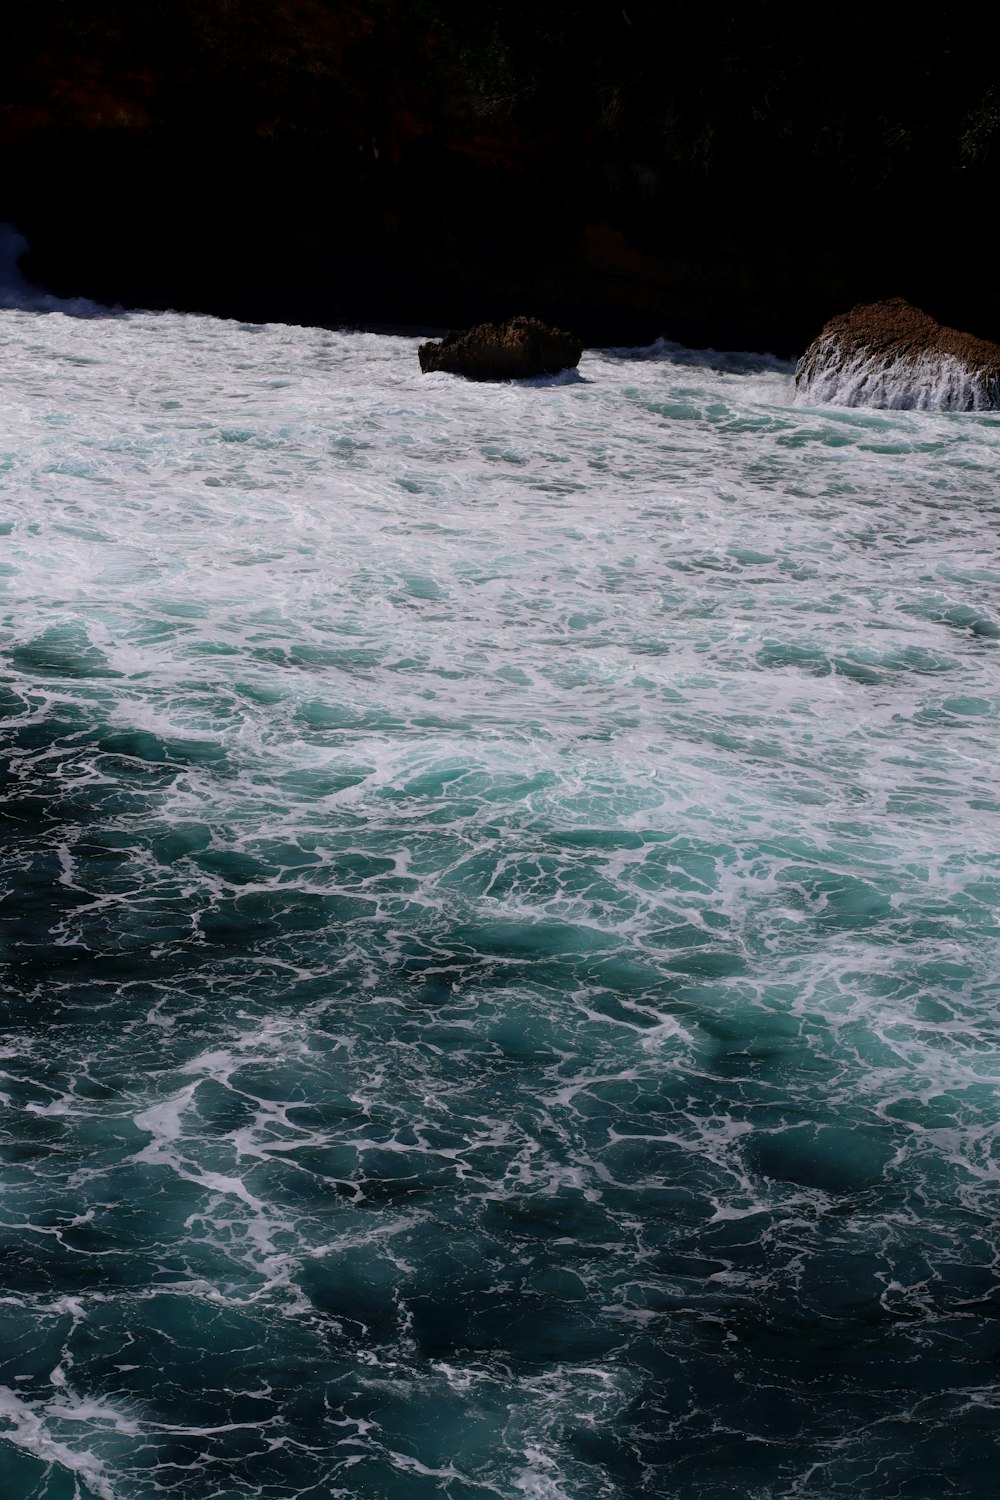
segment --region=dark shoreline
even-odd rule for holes
[[[665,335],[688,346],[800,352],[830,317],[856,304],[899,295],[945,324],[1000,339],[1000,284],[976,263],[975,247],[991,245],[994,187],[1000,167],[1000,98],[977,24],[981,3],[940,6],[933,26],[901,25],[893,7],[861,17],[845,12],[823,37],[785,0],[711,10],[642,0],[590,17],[559,0],[528,9],[510,0],[486,0],[474,11],[457,0],[242,0],[152,0],[138,11],[119,0],[92,0],[87,7],[37,0],[30,11],[0,15],[0,219],[17,224],[32,246],[24,273],[59,296],[264,321],[445,330],[526,313],[576,332],[588,346],[640,346]]]

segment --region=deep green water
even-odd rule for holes
[[[765,360],[587,354],[576,381],[489,389],[417,374],[414,341],[167,316],[85,319],[0,313],[0,548],[4,991],[0,1045],[0,1487],[3,1500],[488,1500],[804,1500],[991,1496],[1000,1452],[998,798],[1000,426],[996,417],[794,408],[788,370]]]

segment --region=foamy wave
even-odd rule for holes
[[[666,364],[698,370],[705,370],[727,374],[787,374],[792,372],[794,363],[767,352],[717,350],[713,348],[691,348],[662,337],[647,346],[617,346],[602,348],[599,353],[605,358]]]
[[[53,1436],[41,1415],[7,1387],[0,1387],[0,1420],[6,1424],[0,1435],[7,1442],[39,1459],[48,1468],[53,1467],[73,1476],[77,1483],[76,1493],[80,1495],[79,1482],[86,1487],[84,1493],[100,1500],[115,1500],[115,1493],[101,1461],[88,1451],[75,1449]]]
[[[822,339],[800,363],[796,372],[796,404],[804,405],[866,406],[885,409],[960,412],[992,410],[1000,406],[1000,382],[993,376],[971,370],[960,360],[949,354],[926,354],[916,358],[900,357],[888,361],[866,351],[846,355],[839,336]]]

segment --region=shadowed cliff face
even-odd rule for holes
[[[600,342],[670,335],[693,342],[800,348],[829,315],[859,300],[900,293],[984,334],[1000,333],[1000,292],[962,271],[990,200],[1000,108],[976,33],[977,6],[943,6],[931,35],[889,5],[863,25],[831,15],[828,35],[819,37],[791,5],[757,3],[713,11],[676,1],[581,9],[567,3],[458,5],[457,0],[360,0],[344,5],[315,0],[154,0],[135,8],[117,0],[37,0],[28,13],[0,18],[0,212],[30,237],[33,275],[61,293],[135,304],[197,308],[245,317],[445,325],[529,311]]]

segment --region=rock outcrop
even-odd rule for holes
[[[449,332],[442,341],[422,344],[418,350],[421,372],[441,371],[480,381],[501,381],[553,374],[578,365],[583,349],[581,341],[571,334],[548,326],[532,317],[516,317],[506,322],[480,324],[464,332]]]
[[[796,392],[799,402],[884,408],[953,411],[1000,409],[1000,345],[942,325],[900,297],[860,306],[829,321],[797,365]]]

